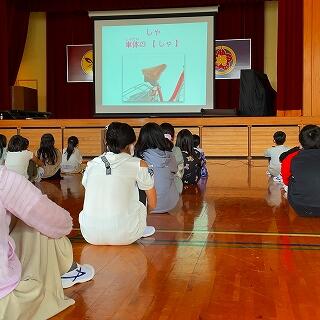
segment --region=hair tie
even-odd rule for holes
[[[171,135],[166,133],[165,135],[164,133],[164,137],[171,141],[172,141],[172,136]]]

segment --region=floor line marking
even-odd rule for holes
[[[279,236],[300,237],[315,237],[320,238],[320,234],[300,233],[280,233],[256,232],[226,231],[209,231],[201,230],[197,231],[173,230],[166,230],[156,229],[157,232],[166,233],[173,233],[171,232],[180,233],[208,234],[229,235],[250,235],[271,236]]]
[[[180,233],[201,234],[207,234],[228,235],[250,235],[271,236],[279,236],[300,237],[311,237],[320,238],[320,234],[302,233],[287,233],[265,232],[252,232],[230,231],[217,231],[195,230],[178,230],[160,229],[156,229],[156,232],[161,233]],[[80,228],[73,228],[74,231],[80,231]]]

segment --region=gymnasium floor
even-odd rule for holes
[[[80,184],[81,176],[66,176],[63,180],[54,182],[41,182],[41,188],[55,201],[70,211],[74,217],[75,229],[71,235],[76,261],[93,264],[97,274],[93,281],[67,289],[66,294],[76,300],[76,304],[52,319],[82,319],[153,320],[224,319],[228,320],[283,319],[320,319],[320,219],[298,217],[289,207],[278,184],[269,183],[265,173],[267,164],[265,160],[254,160],[249,164],[247,160],[211,159],[208,165],[210,178],[198,188],[189,188],[184,191],[181,211],[176,215],[150,215],[147,221],[158,229],[153,238],[141,240],[132,245],[120,247],[94,246],[86,244],[79,234],[77,216],[82,207],[83,190]]]

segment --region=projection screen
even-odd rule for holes
[[[177,115],[199,113],[201,108],[214,108],[214,56],[213,52],[214,42],[214,20],[217,7],[192,8],[99,12],[90,12],[89,16],[94,19],[94,73],[95,95],[95,115],[115,114],[120,115],[135,114],[143,115],[179,114]]]

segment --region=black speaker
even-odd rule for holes
[[[201,109],[201,115],[204,117],[232,117],[237,116],[237,111],[234,109]]]
[[[266,74],[253,70],[241,70],[240,77],[240,88],[239,111],[239,115],[246,116],[271,116],[276,114],[275,102],[276,100],[276,91],[272,87]]]

